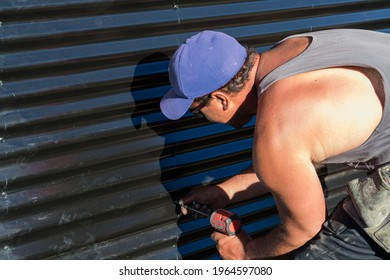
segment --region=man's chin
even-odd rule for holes
[[[242,128],[252,120],[252,116],[248,114],[241,114],[237,112],[227,123],[228,124],[233,127],[233,128],[238,129]]]
[[[241,129],[239,128],[245,127],[243,126],[247,123],[228,123],[229,125],[236,129]]]
[[[242,128],[246,125],[251,121],[251,118],[233,118],[227,123],[231,126],[236,129],[238,129]]]

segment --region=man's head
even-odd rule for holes
[[[176,51],[171,60],[169,67],[169,75],[172,88],[164,97],[161,101],[160,106],[163,113],[169,118],[175,120],[183,116],[192,105],[197,104],[203,100],[205,106],[215,93],[215,91],[224,87],[239,71],[242,67],[247,57],[247,50],[233,38],[221,32],[209,31],[203,31],[186,40]],[[221,98],[221,106],[224,105]],[[208,100],[205,96],[209,97]]]

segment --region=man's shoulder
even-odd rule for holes
[[[349,151],[363,144],[373,132],[380,120],[382,115],[381,104],[370,81],[365,74],[355,69],[347,68],[332,68],[313,71],[296,75],[282,79],[270,86],[260,99],[258,111],[259,132],[256,137],[268,139],[271,146],[272,140],[278,138],[281,145],[291,145],[290,149],[309,149],[313,157],[320,161],[328,157]]]

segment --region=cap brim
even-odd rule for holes
[[[176,120],[182,117],[187,111],[193,102],[194,98],[184,98],[177,95],[176,94],[172,88],[162,99],[160,102],[160,108],[163,114],[168,118],[172,120]]]

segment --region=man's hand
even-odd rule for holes
[[[270,191],[261,183],[252,168],[247,169],[225,181],[216,185],[204,186],[196,188],[183,197],[180,201],[182,204],[186,204],[192,207],[205,212],[211,212],[220,208],[224,208],[230,204],[246,200],[253,197],[262,195]],[[181,211],[184,214],[188,214],[188,210],[182,207]],[[196,203],[192,204],[194,200]],[[202,208],[203,206],[207,207]]]
[[[199,187],[191,191],[178,202],[184,205],[189,205],[194,208],[204,212],[209,212],[211,215],[211,212],[217,209],[225,207],[229,203],[229,199],[227,195],[224,190],[217,185],[212,185],[208,186]],[[184,215],[188,214],[188,210],[181,206],[181,210]]]
[[[218,232],[214,232],[211,237],[216,243],[216,247],[218,250],[220,255],[223,259],[230,260],[243,260],[248,259],[245,250],[246,244],[252,240],[249,234],[245,230],[241,230],[239,234],[235,236],[229,236]]]

